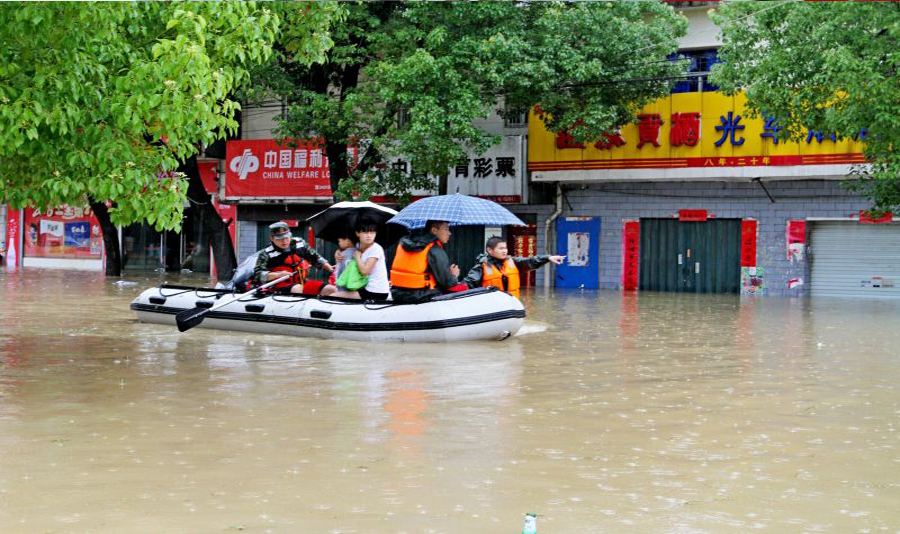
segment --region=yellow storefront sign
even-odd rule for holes
[[[837,138],[829,132],[805,132],[800,142],[776,141],[774,134],[780,126],[774,118],[748,118],[744,111],[745,97],[742,93],[732,97],[716,92],[674,94],[648,105],[639,112],[637,123],[627,125],[618,132],[609,134],[594,142],[579,145],[566,133],[554,134],[546,130],[543,123],[533,111],[529,124],[528,167],[529,171],[551,171],[609,169],[644,169],[704,167],[708,168],[723,167],[816,165],[864,163],[861,141],[871,134],[864,129],[853,138]]]

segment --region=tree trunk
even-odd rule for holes
[[[111,222],[108,208],[104,202],[100,202],[90,197],[89,202],[92,211],[99,221],[104,243],[106,260],[105,273],[108,276],[121,276],[123,264],[118,233],[118,229]]]
[[[335,196],[340,183],[344,178],[348,177],[347,150],[345,141],[341,138],[340,142],[334,143],[326,140],[325,146],[329,164],[330,183],[335,203],[339,201]]]
[[[213,258],[216,268],[217,278],[221,280],[230,280],[237,265],[237,261],[228,227],[217,212],[213,204],[211,195],[207,193],[200,177],[196,156],[183,163],[180,169],[189,177],[188,198],[192,203],[198,215],[197,220],[201,227],[201,241],[196,245],[203,247],[208,245],[212,247]],[[231,221],[230,224],[237,224],[237,221]]]

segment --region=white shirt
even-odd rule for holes
[[[386,264],[385,253],[381,245],[377,243],[373,243],[367,250],[363,252],[360,261],[362,264],[366,264],[369,258],[376,258],[377,260],[374,266],[368,276],[368,282],[365,288],[368,292],[377,293],[390,294],[390,289]]]

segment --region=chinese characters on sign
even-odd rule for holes
[[[670,122],[669,141],[671,146],[697,146],[701,136],[701,114],[696,112],[670,114]],[[637,139],[636,147],[640,148],[647,144],[651,144],[655,147],[660,147],[659,136],[660,129],[665,123],[660,114],[640,114],[636,123]],[[715,126],[715,130],[721,132],[721,137],[714,143],[718,148],[727,141],[733,146],[743,145],[745,141],[742,131],[747,127],[741,123],[742,116],[730,111],[727,115],[720,116],[721,125]],[[764,140],[770,139],[774,145],[779,145],[778,132],[784,128],[779,125],[776,118],[770,115],[764,115],[763,131],[758,136]],[[620,132],[603,134],[593,146],[598,149],[611,149],[626,145],[626,140]],[[585,149],[586,145],[575,142],[574,137],[567,131],[556,133],[556,149]],[[824,141],[838,142],[842,140],[834,133],[828,134],[821,132],[809,130],[805,139],[806,145],[816,141],[820,144]],[[853,136],[853,140],[864,140],[872,136],[868,129],[862,129]]]
[[[741,227],[741,267],[756,267],[757,236],[757,221],[753,220],[743,220]]]
[[[639,279],[639,257],[640,235],[640,221],[625,221],[623,227],[623,273],[622,284],[624,290],[634,290],[638,289]]]
[[[516,177],[516,157],[498,157],[496,158],[485,158],[465,159],[455,166],[455,177],[460,178],[489,178],[495,176],[501,178],[507,177],[512,178]],[[493,166],[496,162],[496,168]]]
[[[673,113],[671,118],[670,143],[674,146],[695,146],[700,138],[700,113]]]
[[[663,122],[659,114],[643,114],[638,116],[638,121],[637,126],[639,137],[637,148],[641,148],[644,144],[649,142],[656,147],[660,146],[658,140],[660,127],[662,126]]]
[[[515,203],[522,201],[524,136],[503,136],[500,143],[491,147],[482,154],[475,154],[470,148],[465,158],[449,169],[447,181],[447,191],[490,199],[496,202]]]
[[[254,197],[287,198],[331,197],[330,178],[327,157],[324,153],[324,147],[316,140],[283,140],[280,146],[276,140],[235,140],[227,142],[226,170],[224,192],[226,198]]]
[[[723,116],[720,115],[721,125],[714,128],[718,131],[722,131],[722,136],[719,140],[715,142],[715,146],[721,146],[730,135],[731,145],[742,145],[745,141],[743,137],[738,140],[734,139],[738,130],[744,130],[746,126],[737,124],[742,120],[740,115],[734,116],[733,112],[729,111],[727,119]]]

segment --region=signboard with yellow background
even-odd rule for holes
[[[870,133],[864,129],[853,137],[841,139],[828,132],[805,132],[802,141],[779,142],[774,134],[781,128],[775,117],[747,118],[744,112],[745,97],[742,93],[732,97],[716,92],[672,94],[645,107],[639,112],[637,121],[592,143],[577,144],[567,133],[553,134],[546,129],[533,110],[529,123],[528,168],[533,174],[533,179],[548,181],[566,179],[565,174],[557,171],[576,171],[581,179],[636,178],[659,175],[663,178],[680,178],[728,176],[808,176],[820,174],[846,174],[849,165],[863,163],[862,142]],[[649,172],[634,173],[643,168]]]

